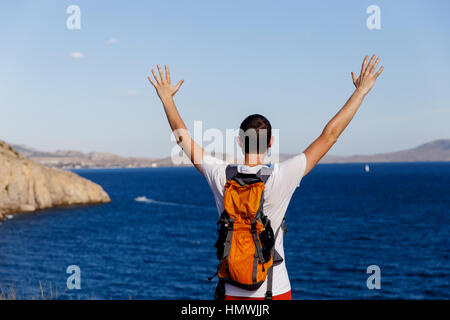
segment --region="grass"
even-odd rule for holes
[[[13,285],[2,286],[0,283],[0,300],[55,300],[64,298],[64,292],[62,296],[58,296],[58,292],[57,287],[53,287],[50,282],[48,288],[39,280],[39,286],[38,290],[31,288],[31,290],[38,292],[30,296],[25,294],[25,292],[20,293]]]
[[[73,300],[75,296],[67,294],[66,288],[62,293],[58,293],[57,287],[52,285],[51,281],[48,286],[39,281],[39,287],[37,288],[34,286],[29,285],[27,291],[33,291],[34,293],[30,294],[26,294],[25,289],[20,292],[16,289],[15,285],[8,285],[4,286],[0,282],[0,301],[11,300]],[[96,296],[92,296],[86,299],[90,300],[97,300]],[[79,295],[74,299],[81,300],[81,298]],[[132,300],[132,296],[130,294],[127,299]]]

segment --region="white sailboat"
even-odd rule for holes
[[[366,164],[365,167],[365,172],[369,172],[370,170],[370,168],[368,164]]]

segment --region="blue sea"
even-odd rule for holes
[[[215,271],[217,264],[214,248],[217,214],[212,194],[204,178],[194,168],[150,168],[142,169],[75,170],[79,174],[98,183],[109,193],[112,200],[110,204],[58,208],[14,216],[0,225],[0,292],[9,293],[13,290],[15,298],[90,299],[212,299],[216,283],[207,280]],[[450,163],[386,163],[382,164],[370,164],[370,171],[365,173],[364,164],[335,164],[319,165],[304,179],[292,198],[287,214],[288,231],[285,240],[286,261],[294,299],[450,299]],[[81,273],[81,289],[68,289],[66,285],[68,276],[67,267],[71,265],[79,266]],[[366,284],[368,277],[367,268],[372,265],[380,266],[380,289],[369,290]]]

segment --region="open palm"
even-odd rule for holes
[[[361,90],[362,92],[366,94],[370,91],[379,75],[383,72],[384,66],[383,66],[375,73],[378,64],[380,60],[379,56],[375,61],[375,53],[371,58],[369,62],[368,61],[369,56],[366,56],[364,60],[361,69],[360,77],[356,77],[356,74],[353,72],[351,73],[354,84],[356,88]]]
[[[182,84],[184,80],[179,81],[176,86],[172,85],[170,77],[170,73],[169,69],[167,65],[165,65],[165,69],[166,75],[163,74],[161,67],[157,65],[159,76],[159,78],[154,69],[152,72],[153,76],[155,80],[154,82],[149,75],[148,79],[155,88],[159,97],[162,100],[173,97],[179,89]]]

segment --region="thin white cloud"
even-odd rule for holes
[[[111,44],[109,45],[117,43],[119,40],[115,38],[109,38],[111,39],[107,40],[107,44]]]
[[[84,58],[84,54],[80,52],[73,52],[72,54],[71,52],[71,57],[75,59],[80,59]]]
[[[137,95],[138,92],[136,91],[138,90],[132,89],[128,90],[126,90],[122,92],[124,95],[130,95],[132,96]]]

